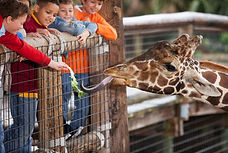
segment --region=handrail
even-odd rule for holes
[[[145,15],[141,16],[129,17],[125,17],[123,18],[124,30],[148,29],[152,28],[169,27],[188,25],[190,24],[197,25],[206,26],[217,27],[222,28],[228,30],[228,16],[212,14],[207,13],[189,12],[178,12],[180,13],[175,13],[155,14]]]

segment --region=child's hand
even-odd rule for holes
[[[68,23],[75,24],[77,23],[75,21],[71,21]]]
[[[89,17],[84,17],[84,21],[90,21]]]
[[[77,36],[78,41],[80,44],[84,44],[86,41],[86,40],[90,34],[90,32],[86,30],[87,31],[85,31],[81,34]]]
[[[61,34],[59,33],[61,32],[56,29],[52,28],[48,28],[48,31],[57,35]]]
[[[68,65],[66,63],[62,62],[56,62],[52,60],[51,60],[49,64],[47,65],[50,67],[56,70],[68,70]]]
[[[30,32],[32,33],[27,33],[27,37],[35,37],[42,38],[42,36],[38,33]]]
[[[19,57],[19,61],[21,62],[26,59],[23,57]]]
[[[19,62],[23,62],[21,61],[25,60],[25,58],[19,55],[17,55],[17,58],[19,58]]]
[[[37,33],[41,34],[45,34],[43,35],[50,37],[51,35],[51,33],[46,29],[39,29],[38,27],[37,32]]]

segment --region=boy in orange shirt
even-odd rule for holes
[[[76,20],[86,21],[90,21],[96,24],[97,24],[98,30],[97,28],[96,33],[101,35],[105,38],[109,40],[116,40],[117,38],[117,33],[115,29],[101,16],[97,13],[101,8],[103,4],[104,0],[82,0],[82,6],[77,6],[76,4],[76,9],[74,9],[74,16]],[[88,65],[88,57],[87,52],[85,49],[80,51],[85,53],[79,54],[79,51],[71,52],[69,54],[69,59],[63,58],[63,62],[68,63],[69,63],[70,67],[75,68],[74,70],[76,73],[76,77],[79,78],[79,84],[83,79],[83,83],[85,86],[89,84]],[[79,130],[86,126],[85,125],[86,118],[88,117],[89,113],[89,106],[90,104],[88,94],[81,99],[75,99],[77,105],[72,118],[73,118],[70,125],[69,129],[65,128],[65,133],[72,132],[73,135],[76,131],[76,134],[80,134],[81,130]],[[65,99],[62,99],[66,102],[64,103],[69,103],[70,95],[70,90],[67,92],[63,93],[64,97],[69,97]],[[64,80],[63,82],[68,82],[68,85],[70,81],[69,77],[64,77],[69,80]],[[63,89],[66,88],[67,84],[63,85]],[[74,59],[80,59],[81,63]],[[64,74],[68,71],[63,71]],[[67,113],[68,109],[64,112]],[[63,80],[65,78],[63,77],[62,77]]]
[[[80,6],[76,5],[75,8],[74,12],[74,16],[77,20],[86,21],[90,21],[96,23],[98,27],[96,33],[101,35],[105,38],[109,40],[116,40],[117,38],[117,34],[116,30],[98,13],[102,7],[104,0],[81,0],[82,5]]]
[[[85,126],[86,119],[89,113],[89,97],[90,96],[86,95],[79,99],[77,92],[72,92],[71,78],[70,77],[71,75],[69,71],[62,71],[62,81],[63,103],[63,114],[64,128],[64,132],[67,138],[75,133],[81,133],[81,131]],[[55,21],[48,28],[55,28],[62,32],[67,32],[75,36],[79,39],[77,41],[81,44],[85,43],[88,36],[94,34],[97,29],[97,25],[94,23],[86,21],[80,21],[76,20],[73,16],[74,4],[72,0],[59,0],[60,4],[59,5],[59,11]],[[88,57],[86,49],[80,49],[82,50],[71,51],[64,53],[63,60],[71,67],[75,74],[75,76],[79,82],[83,81],[87,86],[88,82]],[[74,106],[74,110],[67,109],[70,106]],[[68,114],[71,114],[71,118],[68,117]]]
[[[74,9],[74,15],[75,19],[83,21],[90,21],[96,23],[96,24],[98,28],[95,32],[103,36],[107,39],[111,40],[115,40],[117,38],[117,34],[115,29],[108,23],[107,23],[103,17],[102,17],[97,13],[101,8],[104,0],[82,0],[82,5],[80,8],[79,6]],[[64,131],[65,129],[65,134],[69,132],[71,133],[71,135],[75,133],[79,135],[81,131],[85,126],[85,121],[89,114],[89,106],[90,104],[88,95],[87,95],[80,99],[76,97],[74,98],[76,108],[74,109],[73,114],[71,121],[70,126],[65,126]],[[88,57],[87,52],[84,48],[84,50],[70,52],[69,54],[69,58],[64,58],[63,56],[63,62],[68,63],[75,73],[76,77],[79,81],[79,83],[83,80],[84,85],[88,85],[89,84],[88,65]],[[68,77],[62,77],[63,81],[67,83],[63,84],[63,103],[64,103],[68,104],[70,99],[71,99],[71,88],[68,87],[70,83],[70,79],[67,75],[68,71],[63,71],[63,75],[65,75]],[[63,114],[67,114],[69,110],[65,109]],[[88,10],[92,10],[92,7],[94,11],[86,11]]]

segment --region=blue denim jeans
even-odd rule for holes
[[[18,93],[11,92],[10,95],[10,104],[11,114],[13,118],[13,123],[10,127],[9,126],[5,132],[5,136],[4,140],[5,150],[6,152],[21,153],[29,153],[31,152],[32,138],[32,136],[31,138],[33,132],[36,119],[37,107],[38,102],[37,98],[25,97],[19,97]]]
[[[0,117],[0,153],[5,153],[4,145],[3,141],[4,143],[4,129],[3,128],[1,116]]]
[[[89,113],[89,107],[90,103],[89,100],[89,96],[88,94],[84,95],[81,99],[79,98],[76,92],[74,92],[74,109],[72,112],[68,112],[68,107],[71,97],[72,90],[71,82],[70,73],[66,73],[62,74],[62,83],[63,101],[63,119],[65,124],[67,120],[67,114],[70,113],[72,114],[70,122],[70,126],[71,130],[69,131],[73,131],[77,129],[81,126],[85,127],[86,118],[88,117]],[[79,74],[75,74],[75,76],[79,84],[79,88],[80,90],[80,85],[82,81],[85,86],[88,85],[89,81],[88,77],[88,73],[81,73]]]

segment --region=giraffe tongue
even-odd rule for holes
[[[101,89],[111,82],[113,78],[112,76],[109,76],[107,77],[100,82],[100,83],[93,87],[89,88],[85,87],[83,84],[83,83],[82,81],[80,88],[81,86],[81,90],[87,93],[93,93]]]

